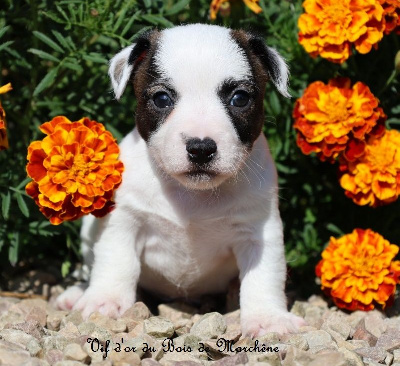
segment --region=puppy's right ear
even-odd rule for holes
[[[138,39],[136,43],[123,49],[111,59],[108,74],[109,74],[116,99],[119,100],[123,93],[134,71],[146,56],[150,48],[150,32],[146,32]]]

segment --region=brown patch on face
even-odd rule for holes
[[[231,30],[231,38],[237,43],[244,52],[248,60],[252,73],[252,81],[256,84],[257,93],[255,93],[253,102],[249,108],[242,111],[238,110],[233,114],[231,109],[228,106],[227,110],[229,113],[232,121],[242,143],[249,147],[251,147],[261,132],[264,121],[264,117],[263,102],[266,84],[268,79],[268,75],[258,57],[254,54],[252,52],[249,45],[249,40],[251,39],[251,35],[241,30]]]
[[[158,43],[161,34],[158,30],[153,30],[145,35],[148,42],[148,49],[140,54],[135,64],[135,68],[133,72],[133,80],[134,92],[138,102],[136,113],[136,123],[139,133],[146,142],[148,142],[152,133],[158,128],[171,110],[161,111],[157,110],[151,100],[153,87],[161,77],[157,71],[154,57],[157,51]]]
[[[255,79],[260,90],[264,91],[266,83],[268,80],[268,73],[265,69],[259,58],[252,52],[249,42],[252,37],[250,34],[242,30],[231,30],[231,35],[234,41],[242,48],[245,53],[247,57]]]
[[[158,40],[160,37],[160,33],[157,29],[145,34],[146,40],[147,40],[149,45],[147,50],[145,54],[142,53],[139,58],[135,63],[136,69],[132,72],[134,73],[133,82],[135,95],[139,100],[141,93],[149,83],[152,78],[151,71],[152,71],[150,66],[153,60],[156,51]]]
[[[280,56],[275,50],[267,46],[263,38],[259,36],[250,34],[242,31],[231,31],[234,33],[238,43],[244,50],[255,72],[264,74],[267,81],[271,80],[278,89],[280,93],[287,97],[290,96],[285,85],[282,84],[287,82],[287,69],[283,59]]]

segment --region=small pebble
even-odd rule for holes
[[[214,313],[209,313],[204,315],[196,322],[194,324],[191,329],[190,333],[198,336],[202,338],[209,339],[217,338],[223,334],[224,334],[227,328],[226,322],[223,316],[216,312],[212,312]]]
[[[148,334],[157,338],[167,338],[172,337],[174,331],[174,327],[173,323],[169,320],[165,318],[158,316],[154,316],[145,320],[143,327],[144,332]]]

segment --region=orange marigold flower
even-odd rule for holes
[[[217,16],[217,14],[220,9],[222,4],[231,2],[229,1],[231,0],[212,0],[211,4],[210,5],[210,18],[211,20],[215,20]],[[243,1],[247,7],[255,13],[257,14],[261,12],[262,8],[257,4],[259,4],[259,0],[243,0]]]
[[[358,82],[351,87],[350,79],[344,78],[337,78],[329,81],[328,86],[320,81],[314,82],[307,87],[302,97],[296,101],[293,114],[295,120],[294,127],[297,131],[297,144],[305,155],[315,152],[322,161],[333,161],[342,151],[347,159],[351,161],[363,154],[365,146],[365,138],[371,135],[380,137],[384,132],[384,124],[386,117],[382,109],[378,107],[379,101],[365,84]]]
[[[76,220],[89,212],[98,217],[106,215],[113,207],[112,199],[114,190],[120,185],[122,178],[123,166],[122,162],[118,160],[119,148],[111,133],[101,124],[86,118],[73,122],[62,116],[58,116],[40,126],[40,130],[47,135],[42,141],[33,141],[28,148],[28,163],[26,168],[28,176],[34,180],[26,185],[26,192],[33,198],[43,214],[55,225],[59,224],[66,220]]]
[[[322,254],[322,259],[316,267],[316,275],[321,278],[322,288],[326,294],[332,297],[334,302],[338,307],[350,310],[372,310],[378,304],[384,308],[393,302],[396,286],[400,281],[400,261],[392,261],[399,251],[399,247],[390,243],[379,234],[369,229],[356,229],[352,232],[338,239],[331,237],[328,245]]]
[[[298,24],[300,30],[299,35],[299,42],[312,57],[320,56],[327,59],[332,62],[341,63],[347,60],[351,53],[351,49],[353,44],[359,53],[366,54],[382,39],[384,27],[383,9],[379,2],[375,0],[306,0],[302,3],[306,12],[299,17]]]
[[[9,146],[7,136],[7,131],[5,115],[6,117],[6,114],[0,102],[0,151],[3,150],[8,149]],[[0,94],[2,94],[12,90],[11,83],[9,83],[5,85],[0,87]]]
[[[352,199],[357,205],[369,205],[375,207],[390,203],[396,200],[400,194],[400,132],[396,130],[389,130],[380,138],[374,138],[370,140],[366,146],[364,154],[356,160],[352,162],[342,160],[340,166],[341,175],[340,182],[341,186],[346,190],[346,196]]]
[[[394,31],[398,34],[400,34],[400,0],[378,0],[382,6],[384,10],[384,17],[385,23],[384,34],[388,34]]]

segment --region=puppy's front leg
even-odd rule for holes
[[[283,243],[282,230],[280,220],[274,223],[268,222],[264,228],[263,238],[255,239],[249,243],[235,247],[234,250],[239,268],[241,282],[240,293],[241,325],[243,335],[254,337],[261,336],[269,332],[287,333],[294,332],[301,326],[306,324],[303,319],[292,314],[287,311],[286,297],[284,292],[286,276],[286,264]]]
[[[136,299],[136,288],[140,272],[140,255],[141,248],[136,247],[135,239],[138,228],[137,223],[130,219],[129,213],[118,207],[104,219],[103,230],[94,246],[94,260],[89,287],[75,305],[73,309],[81,311],[84,318],[86,318],[92,313],[96,311],[108,316],[117,317],[123,314],[127,309],[133,305]]]

